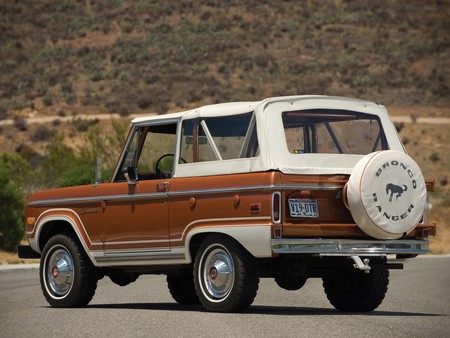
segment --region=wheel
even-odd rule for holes
[[[235,241],[227,237],[215,235],[209,237],[203,242],[198,251],[195,260],[194,271],[196,292],[201,303],[208,311],[221,312],[237,312],[245,310],[250,306],[257,294],[259,279],[256,262],[252,256]]]
[[[178,303],[182,305],[199,305],[200,303],[196,293],[194,281],[193,270],[189,269],[190,270],[182,270],[177,273],[173,274],[167,274],[167,280],[168,288],[174,300]]]
[[[40,278],[41,288],[48,303],[54,307],[81,307],[87,305],[94,295],[96,288],[98,279],[96,270],[87,256],[77,243],[69,235],[56,235],[49,240],[45,246],[42,255],[40,267]]]
[[[295,291],[301,289],[305,284],[307,280],[307,278],[303,276],[289,276],[279,275],[274,278],[278,286],[286,290],[293,291]]]
[[[124,272],[120,273],[113,273],[108,275],[108,276],[112,282],[120,286],[125,286],[136,281],[138,279],[139,275],[134,273],[127,273]]]
[[[275,264],[276,268],[275,269],[276,273],[274,279],[278,286],[286,290],[292,291],[301,289],[305,284],[307,280],[307,275],[305,266],[301,264],[298,260],[292,259],[289,257],[283,257],[283,259],[277,260]]]
[[[367,312],[375,310],[382,302],[388,289],[389,279],[389,271],[386,269],[374,269],[368,274],[358,270],[344,270],[323,279],[323,286],[328,299],[333,306],[340,311],[349,312]]]

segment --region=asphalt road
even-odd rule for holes
[[[392,270],[389,291],[382,305],[374,312],[367,314],[347,314],[336,311],[328,302],[324,294],[320,280],[312,279],[299,291],[286,291],[278,288],[272,279],[261,280],[258,296],[248,312],[240,314],[227,314],[207,313],[199,307],[185,307],[177,305],[171,298],[167,289],[164,276],[141,276],[138,281],[126,287],[115,286],[108,278],[100,280],[95,297],[89,306],[79,309],[51,309],[45,301],[40,289],[37,270],[0,271],[0,337],[176,337],[374,337],[450,337],[450,255],[418,258],[406,262],[404,270]]]

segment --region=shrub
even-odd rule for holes
[[[440,157],[438,153],[436,152],[434,152],[430,154],[429,157],[429,158],[433,163],[438,162],[440,161]]]
[[[11,180],[11,173],[10,168],[2,164],[0,167],[0,186],[2,187],[0,190],[0,248],[10,251],[14,251],[16,246],[19,244],[24,235],[23,226],[23,218],[24,196],[18,185]]]
[[[7,111],[5,107],[1,106],[0,107],[0,120],[6,119],[7,115]]]
[[[36,142],[48,140],[51,137],[52,133],[47,126],[48,125],[42,124],[40,125],[39,125],[35,133],[34,134],[31,138],[33,142]]]
[[[91,165],[80,163],[82,164],[76,164],[67,168],[66,170],[62,172],[60,176],[58,177],[56,182],[58,187],[64,187],[82,185],[94,183],[95,179],[95,166]]]
[[[26,144],[22,143],[20,143],[15,149],[16,153],[21,157],[28,162],[29,166],[30,164],[32,168],[37,168],[42,160],[43,156],[41,155],[30,146]],[[31,181],[31,177],[27,180],[31,182]]]
[[[76,118],[72,120],[75,127],[78,132],[86,132],[91,124],[92,123],[88,120],[86,119]]]
[[[44,106],[49,107],[53,105],[53,100],[49,97],[45,97],[43,100],[43,102]]]
[[[17,130],[22,131],[27,131],[28,129],[28,124],[25,118],[21,117],[16,117],[14,123]]]
[[[41,161],[43,175],[42,180],[43,180],[43,184],[49,187],[54,187],[56,184],[56,179],[69,167],[75,163],[75,156],[73,151],[71,148],[64,144],[64,134],[60,133],[56,133],[53,137],[53,141],[48,146],[45,158]]]

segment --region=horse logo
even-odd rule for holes
[[[390,183],[386,185],[386,194],[390,194],[389,198],[389,202],[392,202],[392,197],[393,199],[394,194],[396,194],[396,201],[403,193],[403,192],[407,191],[407,186],[405,185],[403,185],[403,187],[396,185],[392,183]]]

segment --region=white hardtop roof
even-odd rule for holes
[[[319,110],[343,110],[369,114],[377,116],[382,124],[390,149],[404,151],[395,128],[384,106],[364,100],[340,97],[304,95],[306,96],[291,96],[267,98],[261,101],[251,102],[237,102],[208,105],[182,112],[155,116],[141,117],[133,120],[132,124],[145,124],[157,121],[165,122],[169,121],[173,122],[188,119],[233,115],[254,112],[257,120],[257,130],[260,153],[257,157],[187,163],[175,163],[174,177],[190,177],[211,175],[256,172],[276,170],[289,174],[350,174],[354,166],[365,155],[341,154],[292,154],[287,147],[281,114],[283,112],[318,109]],[[180,144],[174,154],[179,154]]]
[[[379,116],[386,112],[384,106],[368,101],[357,99],[341,97],[314,95],[299,95],[295,96],[288,96],[267,98],[261,101],[235,102],[208,105],[182,112],[140,117],[136,118],[131,121],[132,124],[143,123],[158,120],[180,119],[181,118],[187,119],[201,117],[209,117],[240,114],[253,111],[259,106],[263,105],[263,110],[270,105],[276,103],[282,103],[291,102],[292,105],[299,106],[299,109],[330,108],[341,108],[347,110],[353,110],[361,112],[365,112]]]

